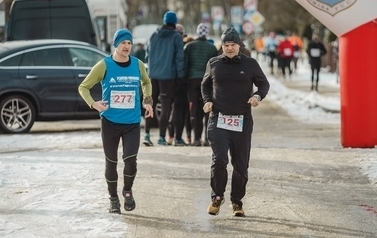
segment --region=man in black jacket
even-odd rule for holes
[[[229,150],[233,167],[230,197],[232,203],[234,216],[244,216],[243,204],[241,200],[245,196],[251,147],[251,137],[253,129],[253,120],[251,111],[251,107],[256,107],[259,103],[268,93],[270,86],[268,81],[257,61],[240,53],[240,47],[241,41],[237,31],[233,28],[228,28],[221,36],[223,54],[213,58],[207,63],[206,70],[201,86],[201,91],[204,103],[203,111],[210,112],[207,132],[212,152],[211,177],[211,186],[212,190],[211,195],[212,200],[208,208],[208,213],[212,215],[216,215],[220,212],[220,207],[224,202],[224,194],[228,178],[227,169],[227,165],[229,161],[228,152]],[[254,84],[259,89],[253,93]]]

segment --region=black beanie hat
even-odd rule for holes
[[[223,32],[221,36],[221,40],[222,44],[228,43],[230,42],[238,44],[242,43],[241,42],[240,37],[237,31],[232,27],[230,27]]]

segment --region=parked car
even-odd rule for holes
[[[59,40],[48,39],[44,40],[18,41],[5,42],[0,44],[0,130],[4,133],[24,133],[29,132],[35,121],[50,121],[80,119],[90,119],[99,118],[98,111],[89,108],[78,92],[78,86],[86,76],[95,64],[109,54],[90,44],[82,42],[69,40]],[[99,83],[91,91],[93,98],[97,100],[101,99],[101,88]]]

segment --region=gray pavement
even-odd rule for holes
[[[229,195],[231,181],[229,180],[225,196],[226,200],[218,216],[210,216],[205,212],[210,201],[209,178],[210,174],[211,152],[209,147],[141,146],[138,158],[138,173],[134,188],[135,198],[138,204],[135,211],[121,214],[121,218],[127,226],[127,237],[284,237],[377,237],[377,187],[370,182],[360,167],[360,160],[374,152],[370,150],[342,148],[340,144],[340,125],[316,124],[308,124],[300,122],[291,117],[276,104],[266,98],[253,112],[255,123],[253,136],[247,193],[243,201],[246,218],[232,218]],[[35,123],[31,133],[42,133],[48,131],[90,130],[99,130],[99,120],[73,121]],[[310,92],[309,80],[298,83],[293,80],[281,80],[289,88]],[[338,90],[320,84],[320,95],[340,96]],[[152,129],[152,140],[156,143],[158,136],[157,129]],[[233,167],[228,166],[229,174]]]
[[[259,107],[253,109],[255,124],[253,136],[247,193],[243,201],[246,218],[232,218],[229,199],[230,179],[225,194],[226,200],[218,216],[210,216],[205,212],[210,201],[209,177],[211,158],[211,151],[209,147],[185,147],[163,146],[147,147],[141,146],[138,158],[138,174],[134,186],[134,194],[138,205],[135,211],[121,214],[121,218],[127,226],[127,237],[282,237],[377,237],[377,189],[360,169],[360,159],[374,152],[369,150],[355,149],[344,149],[339,145],[340,125],[307,124],[296,121],[278,106],[267,99],[261,103]],[[89,121],[72,121],[52,123],[47,126],[37,125],[32,129],[33,133],[49,130],[55,131],[57,127],[66,128],[97,130],[100,126],[97,120]],[[152,140],[156,142],[159,134],[155,128],[152,132]],[[106,198],[98,202],[106,206]],[[229,165],[229,174],[233,170]]]

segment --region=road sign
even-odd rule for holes
[[[265,20],[265,18],[260,12],[256,11],[249,17],[249,22],[250,22],[255,26],[260,26]]]
[[[242,15],[243,17],[243,8],[240,6],[232,6],[231,9],[231,23],[234,24],[242,24],[243,20]]]
[[[257,9],[257,5],[258,1],[256,0],[244,0],[244,9],[248,10],[250,9],[255,10]]]

